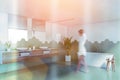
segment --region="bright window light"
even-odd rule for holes
[[[41,41],[44,42],[46,41],[46,36],[45,32],[43,32],[35,31],[34,36]]]
[[[12,42],[13,43],[17,43],[15,42],[19,41],[24,38],[26,41],[27,39],[27,30],[14,29],[8,29],[8,40]]]

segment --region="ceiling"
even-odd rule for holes
[[[6,12],[12,14],[24,16],[37,19],[48,21],[55,23],[64,24],[62,25],[72,26],[82,24],[84,24],[88,22],[93,23],[105,21],[115,21],[120,19],[120,0],[110,0],[112,1],[106,0],[4,0],[0,0],[0,11],[2,12]]]

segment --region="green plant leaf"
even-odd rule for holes
[[[67,55],[70,55],[71,50],[72,46],[72,37],[64,37],[63,41],[63,45],[67,53]]]

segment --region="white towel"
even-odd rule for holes
[[[20,56],[29,56],[31,54],[29,53],[20,53]]]

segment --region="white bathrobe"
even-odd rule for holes
[[[85,49],[86,36],[84,33],[82,36],[79,36],[79,41],[78,52],[78,56],[82,55],[86,56],[86,47]]]

